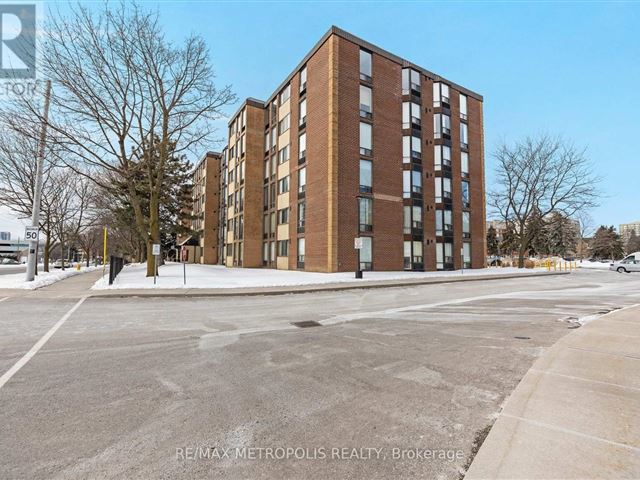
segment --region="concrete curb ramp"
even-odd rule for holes
[[[566,275],[571,272],[534,272],[525,274],[497,274],[472,276],[444,277],[413,279],[385,280],[335,283],[308,285],[245,288],[209,289],[188,288],[182,289],[131,289],[91,290],[87,294],[94,298],[127,297],[216,297],[239,296],[268,295],[279,295],[297,293],[305,293],[329,291],[382,288],[463,282],[483,281],[558,275]]]
[[[640,479],[640,306],[635,306],[613,312],[593,321],[564,337],[539,358],[511,395],[465,476],[465,480],[488,479]]]

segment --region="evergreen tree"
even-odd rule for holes
[[[499,251],[499,244],[496,229],[491,225],[487,231],[487,249],[488,255],[493,256],[498,255]]]
[[[575,253],[577,245],[578,229],[576,224],[570,219],[558,212],[553,212],[550,217],[548,224],[548,237],[549,253],[563,257],[570,253]]]
[[[517,248],[517,237],[513,226],[511,223],[507,223],[506,226],[502,241],[500,244],[500,249],[503,255],[512,255]]]
[[[627,242],[626,249],[627,254],[630,254],[635,252],[640,251],[640,237],[636,234],[635,230],[632,230],[629,238]]]
[[[593,257],[605,259],[618,259],[623,257],[623,247],[622,242],[614,227],[600,226],[597,231],[596,231],[590,246],[590,252]]]
[[[545,255],[549,253],[548,235],[547,228],[547,224],[545,220],[541,215],[539,210],[537,208],[526,223],[526,232],[525,237],[530,239],[528,246],[529,255]]]

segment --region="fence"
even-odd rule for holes
[[[124,265],[124,261],[123,257],[111,256],[110,257],[109,282],[109,285],[112,285],[115,279],[122,269]]]

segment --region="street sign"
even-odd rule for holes
[[[160,255],[160,249],[161,245],[159,244],[153,244],[152,249],[152,254],[156,256],[159,255]]]
[[[363,247],[363,238],[359,237],[355,237],[354,240],[354,248],[358,250],[362,249]]]
[[[181,259],[184,263],[188,262],[189,255],[189,251],[183,245],[181,252]]]
[[[39,233],[39,228],[35,226],[26,226],[25,229],[25,240],[28,241],[38,241]]]

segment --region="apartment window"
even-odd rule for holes
[[[289,130],[290,126],[290,114],[288,114],[279,122],[278,127],[279,134],[282,134],[288,130]]]
[[[273,128],[271,131],[271,140],[270,145],[272,149],[275,149],[277,144],[277,132],[276,128]]]
[[[415,70],[408,68],[404,68],[402,71],[402,94],[405,95],[411,94],[419,96],[421,91],[420,78],[420,73]]]
[[[467,118],[467,96],[463,94],[459,94],[460,112],[460,118],[464,120],[468,119]]]
[[[423,247],[422,242],[418,241],[404,241],[404,268],[408,270],[415,269],[423,269],[424,264],[423,261]]]
[[[436,262],[438,270],[444,270],[445,268],[449,269],[453,268],[453,244],[449,242],[443,243],[436,243]]]
[[[433,84],[433,95],[434,107],[441,107],[444,103],[447,107],[450,103],[449,98],[449,86],[446,84],[438,82]]]
[[[306,90],[307,80],[307,67],[305,66],[300,72],[300,93],[304,92]]]
[[[443,165],[446,166],[451,166],[451,147],[444,145],[434,145],[434,166],[436,171],[441,170]]]
[[[267,264],[269,261],[269,255],[268,242],[263,242],[263,264]]]
[[[372,55],[370,52],[360,49],[360,79],[366,81],[370,82],[372,79]]]
[[[463,238],[470,238],[471,234],[470,225],[470,212],[466,211],[462,211],[462,226]]]
[[[285,176],[287,177],[284,177],[278,181],[278,194],[281,194],[289,192],[289,184],[290,176]]]
[[[417,170],[412,170],[411,174],[412,178],[412,193],[418,194],[421,195],[422,193],[422,172]]]
[[[271,233],[275,233],[276,231],[276,224],[277,226],[276,219],[277,221],[275,213],[271,213],[270,216],[270,231]]]
[[[360,197],[362,198],[358,198],[359,210],[359,231],[364,232],[369,232],[373,230],[372,223],[373,214],[372,211],[372,204],[373,202],[371,198],[364,198]]]
[[[268,237],[269,231],[269,215],[267,214],[266,213],[263,217],[263,235],[265,238]]]
[[[284,225],[288,223],[289,223],[289,208],[283,208],[279,210],[278,211],[278,225]]]
[[[372,270],[372,237],[360,237],[362,240],[362,247],[359,252],[359,258],[360,262],[359,266],[360,270]]]
[[[409,170],[403,170],[403,198],[411,198],[411,171]]]
[[[450,116],[445,114],[435,114],[433,118],[434,118],[434,138],[442,138],[443,135],[451,135],[450,120]]]
[[[471,244],[468,242],[464,242],[463,245],[463,264],[464,268],[471,268]]]
[[[271,157],[271,171],[270,171],[272,179],[276,175],[277,171],[276,162],[277,164],[277,156],[275,155]]]
[[[305,230],[305,222],[306,208],[306,204],[304,201],[298,203],[298,213],[297,232],[302,234]]]
[[[291,89],[290,84],[284,88],[280,94],[279,100],[279,104],[282,105],[287,101],[288,101],[290,97]]]
[[[421,160],[421,140],[419,137],[411,136],[403,136],[403,163],[410,163],[411,160]]]
[[[300,102],[299,107],[299,126],[301,127],[305,125],[306,123],[306,116],[307,112],[306,103],[306,98]]]
[[[284,257],[288,256],[289,250],[289,240],[281,240],[277,242],[278,246],[278,256],[283,257]]]
[[[371,124],[360,122],[360,154],[370,156],[372,155],[372,128]]]
[[[360,162],[359,189],[361,193],[372,193],[372,162],[369,160],[365,160],[361,159]]]
[[[306,133],[304,133],[299,136],[299,161],[300,163],[304,161],[306,157]]]
[[[270,138],[269,135],[269,131],[265,132],[264,148],[265,152],[268,152],[270,147],[269,143]]]
[[[469,182],[465,181],[462,181],[462,200],[463,208],[469,208],[470,206],[469,186]]]
[[[461,173],[462,177],[466,178],[469,177],[469,160],[468,153],[466,152],[461,152]]]
[[[360,84],[360,116],[368,119],[372,118],[372,90],[368,87]]]
[[[269,241],[270,258],[272,262],[275,259],[276,255],[276,242],[271,241],[270,243]]]
[[[468,129],[467,124],[461,122],[460,127],[460,144],[462,149],[468,149]]]
[[[305,238],[298,238],[297,241],[297,264],[298,268],[304,268],[305,260]]]
[[[442,203],[444,198],[451,198],[451,179],[444,177],[435,177],[435,203]]]
[[[404,224],[403,229],[405,234],[410,234],[414,233],[421,234],[423,229],[422,212],[422,206],[404,206]]]
[[[411,128],[420,129],[421,127],[421,106],[413,102],[403,102],[403,120],[402,118],[403,126],[402,124],[403,129],[407,129]]]
[[[278,151],[278,164],[282,164],[288,161],[290,157],[290,149],[289,145],[287,145]]]
[[[306,188],[306,167],[304,167],[298,170],[298,192],[299,194],[305,192]]]

